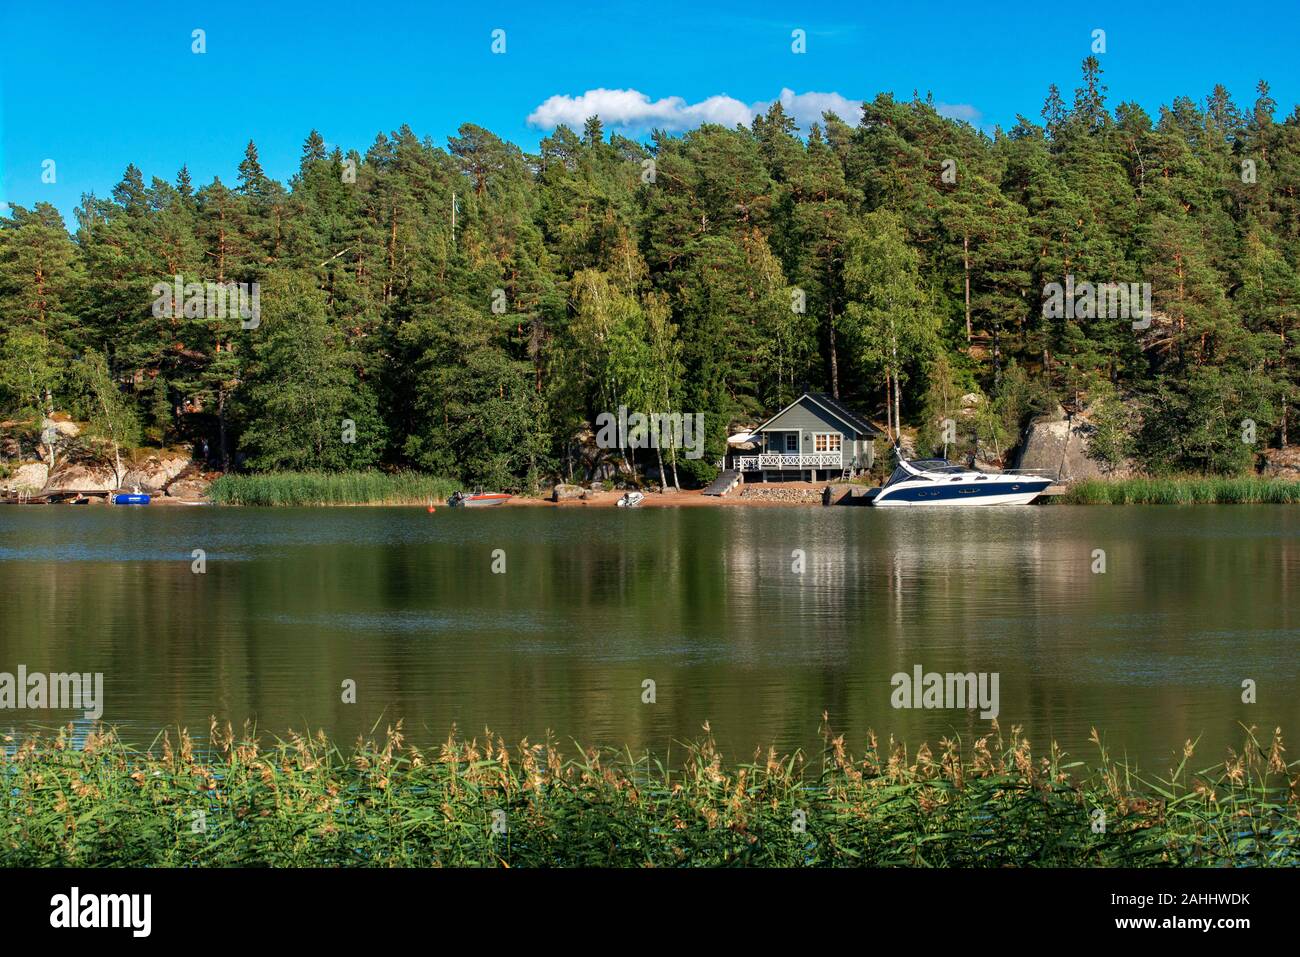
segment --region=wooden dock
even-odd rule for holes
[[[34,492],[16,489],[1,489],[0,494],[0,504],[7,505],[37,505],[62,503],[80,496],[88,499],[95,497],[107,499],[110,493],[106,491],[55,490]]]

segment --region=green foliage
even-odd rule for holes
[[[473,485],[498,490],[516,490],[535,481],[546,449],[542,428],[543,400],[535,388],[532,368],[499,348],[501,325],[467,309],[441,321],[430,318],[404,325],[398,339],[411,356],[412,426],[404,447],[405,456],[421,468],[436,474],[457,474]]]
[[[248,466],[255,470],[356,469],[374,465],[385,443],[385,426],[379,416],[374,395],[357,373],[358,358],[346,346],[343,335],[331,326],[326,314],[325,299],[307,274],[276,272],[270,275],[261,288],[262,310],[258,327],[247,332],[256,339],[242,391],[249,421],[242,438],[249,452]]]
[[[1035,416],[1049,413],[1057,403],[1043,381],[1033,379],[1018,365],[1013,362],[1002,376],[992,400],[981,401],[976,410],[976,430],[982,456],[988,460],[1004,462],[1010,449],[1017,445],[1022,429]]]
[[[121,450],[136,447],[141,440],[141,427],[135,406],[123,393],[120,383],[112,374],[104,355],[94,350],[87,350],[86,354],[72,366],[71,378],[76,385],[81,415],[88,423],[90,435],[106,442],[112,446],[118,478],[122,476]]]
[[[937,352],[939,319],[930,296],[923,283],[918,253],[907,244],[900,217],[886,209],[867,214],[861,226],[855,226],[848,237],[844,273],[848,300],[845,323],[857,353],[866,368],[877,370],[893,383],[890,401],[893,406],[893,423],[895,435],[901,421],[902,385],[914,375],[910,370],[923,369]]]
[[[455,481],[408,471],[393,473],[365,472],[281,472],[270,474],[228,474],[220,477],[208,488],[207,497],[216,504],[255,506],[373,505],[424,505],[437,501],[444,501],[460,487]]]
[[[1256,476],[1234,477],[1166,476],[1162,477],[1113,480],[1087,480],[1074,483],[1060,501],[1067,504],[1170,505],[1214,504],[1300,504],[1300,482]]]
[[[0,865],[16,867],[641,867],[1294,867],[1297,863],[1297,799],[1280,732],[1263,743],[1251,733],[1240,755],[1200,771],[1189,768],[1192,746],[1168,776],[1154,776],[1112,760],[1098,737],[1099,754],[1092,762],[1068,761],[1056,746],[1037,756],[1022,736],[1005,743],[997,726],[973,743],[946,740],[939,750],[869,744],[858,756],[828,731],[821,761],[771,751],[747,764],[727,764],[710,736],[674,749],[676,764],[612,749],[581,750],[567,758],[552,740],[510,748],[495,734],[414,745],[397,721],[380,740],[362,739],[346,751],[320,733],[267,741],[246,724],[241,735],[213,720],[207,745],[166,731],[144,752],[127,746],[112,732],[94,728],[80,747],[72,746],[70,728],[17,743],[0,796]]]
[[[1091,407],[1091,421],[1093,428],[1089,445],[1089,455],[1109,469],[1113,469],[1123,464],[1135,451],[1133,436],[1134,431],[1132,410],[1109,385],[1093,390],[1093,403]]]
[[[575,439],[604,411],[704,413],[708,426],[704,460],[626,451],[629,465],[704,481],[733,427],[753,424],[808,389],[829,392],[891,429],[918,425],[928,446],[954,388],[985,397],[974,417],[961,419],[959,451],[1004,457],[1034,412],[1094,405],[1099,455],[1113,463],[1128,455],[1150,471],[1233,473],[1248,470],[1261,447],[1294,442],[1300,379],[1300,112],[1282,116],[1265,82],[1247,110],[1217,87],[1200,103],[1181,95],[1152,116],[1133,103],[1110,104],[1099,61],[1085,59],[1073,98],[1051,86],[1039,125],[1025,118],[991,135],[939,115],[933,100],[880,94],[853,117],[826,116],[803,137],[778,103],[744,129],[713,125],[640,143],[609,134],[595,117],[577,131],[559,126],[532,155],[469,123],[441,148],[404,125],[359,150],[328,149],[316,130],[306,136],[298,169],[286,185],[269,178],[251,142],[228,178],[195,187],[186,168],[168,182],[129,164],[110,196],[84,198],[69,236],[53,206],[15,207],[0,222],[0,413],[26,416],[83,405],[85,381],[66,372],[91,350],[106,357],[122,398],[153,442],[208,443],[223,466],[268,469],[424,468],[472,484],[523,489],[572,466]],[[1121,316],[1044,315],[1044,289],[1071,276],[1077,282],[1151,284],[1149,324]],[[238,316],[160,312],[156,290],[185,282],[262,284],[264,327],[244,328]],[[356,422],[356,443],[337,441],[345,417]],[[1259,436],[1253,446],[1238,439],[1248,418]],[[1242,177],[1243,159],[1258,163],[1254,181]]]
[[[1160,475],[1181,471],[1235,474],[1247,470],[1253,461],[1254,445],[1243,440],[1243,424],[1248,418],[1258,423],[1269,419],[1263,384],[1248,377],[1236,376],[1228,371],[1206,366],[1190,368],[1181,381],[1163,380],[1147,395],[1142,414],[1143,424],[1137,440],[1142,463],[1150,473]]]
[[[0,393],[6,408],[25,418],[35,418],[52,411],[50,395],[61,390],[64,370],[56,352],[52,349],[49,340],[32,326],[19,326],[10,330],[0,341]]]
[[[975,390],[974,383],[963,381],[948,354],[940,353],[927,370],[925,392],[922,399],[922,414],[918,437],[919,448],[938,454],[943,453],[946,444],[949,457],[955,460],[974,450],[974,434],[962,414],[961,397]]]

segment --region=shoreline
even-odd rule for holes
[[[229,475],[218,478],[201,499],[153,494],[148,505],[112,506],[119,508],[230,506],[263,507],[375,507],[449,508],[448,499],[461,484],[440,478],[409,473],[346,473],[330,474],[276,473],[255,476]],[[1183,476],[1168,478],[1087,479],[1051,486],[1033,504],[1102,505],[1295,504],[1300,504],[1300,479],[1252,475],[1237,477]],[[831,489],[831,506],[866,506],[866,493],[874,487],[855,482],[790,482],[744,483],[722,496],[706,495],[703,489],[646,491],[638,508],[776,508],[827,507],[822,498]],[[587,490],[578,497],[555,501],[552,495],[516,494],[496,508],[614,508],[627,490]],[[105,493],[93,492],[89,504],[92,508],[107,505]],[[0,504],[65,504],[4,498]]]
[[[822,489],[828,485],[803,482],[753,483],[741,486],[724,496],[706,496],[703,490],[668,490],[661,492],[646,492],[639,508],[708,507],[755,507],[759,508],[815,506],[821,507]],[[517,497],[505,503],[503,507],[549,507],[564,508],[587,507],[602,508],[615,507],[625,491],[589,491],[586,498],[555,501],[548,498]],[[746,488],[767,490],[784,489],[794,493],[808,493],[808,500],[802,501],[743,495]],[[832,485],[837,489],[864,486]]]

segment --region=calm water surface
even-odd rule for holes
[[[1018,722],[1037,746],[1054,737],[1075,756],[1090,756],[1089,727],[1104,731],[1112,751],[1162,771],[1186,738],[1203,737],[1198,756],[1210,764],[1243,738],[1238,721],[1300,735],[1300,613],[1293,610],[1300,580],[1300,510],[1283,506],[1165,507],[1050,507],[914,512],[863,509],[504,509],[473,511],[371,508],[309,509],[29,507],[0,509],[0,670],[104,672],[107,721],[142,743],[167,724],[206,730],[208,716],[251,717],[269,731],[320,727],[345,739],[400,716],[420,744],[442,739],[451,725],[537,741],[549,729],[562,740],[658,749],[696,735],[706,720],[729,755],[748,758],[756,745],[816,749],[821,712],[859,748],[869,727],[914,743],[956,733],[968,738],[988,728],[975,712],[892,709],[890,677],[911,670],[998,672],[1003,726]],[[2,711],[0,726],[19,728],[68,721],[72,712]],[[1258,682],[1258,704],[1240,702],[1245,677]],[[357,681],[357,704],[340,702],[343,680]],[[191,573],[191,551],[206,551],[207,574]],[[1105,549],[1106,574],[1092,574],[1094,549]],[[641,703],[645,679],[656,681],[657,703]],[[806,553],[805,574],[791,572],[793,549]],[[494,549],[505,550],[506,574],[492,573]]]

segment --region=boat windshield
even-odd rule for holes
[[[884,487],[888,487],[901,482],[913,480],[922,481],[929,481],[928,477],[924,476],[917,476],[910,473],[901,467],[897,467],[894,471]]]
[[[914,468],[929,472],[934,472],[946,474],[958,473],[966,471],[962,466],[952,464],[944,459],[931,459],[927,460],[916,460],[909,462]]]

